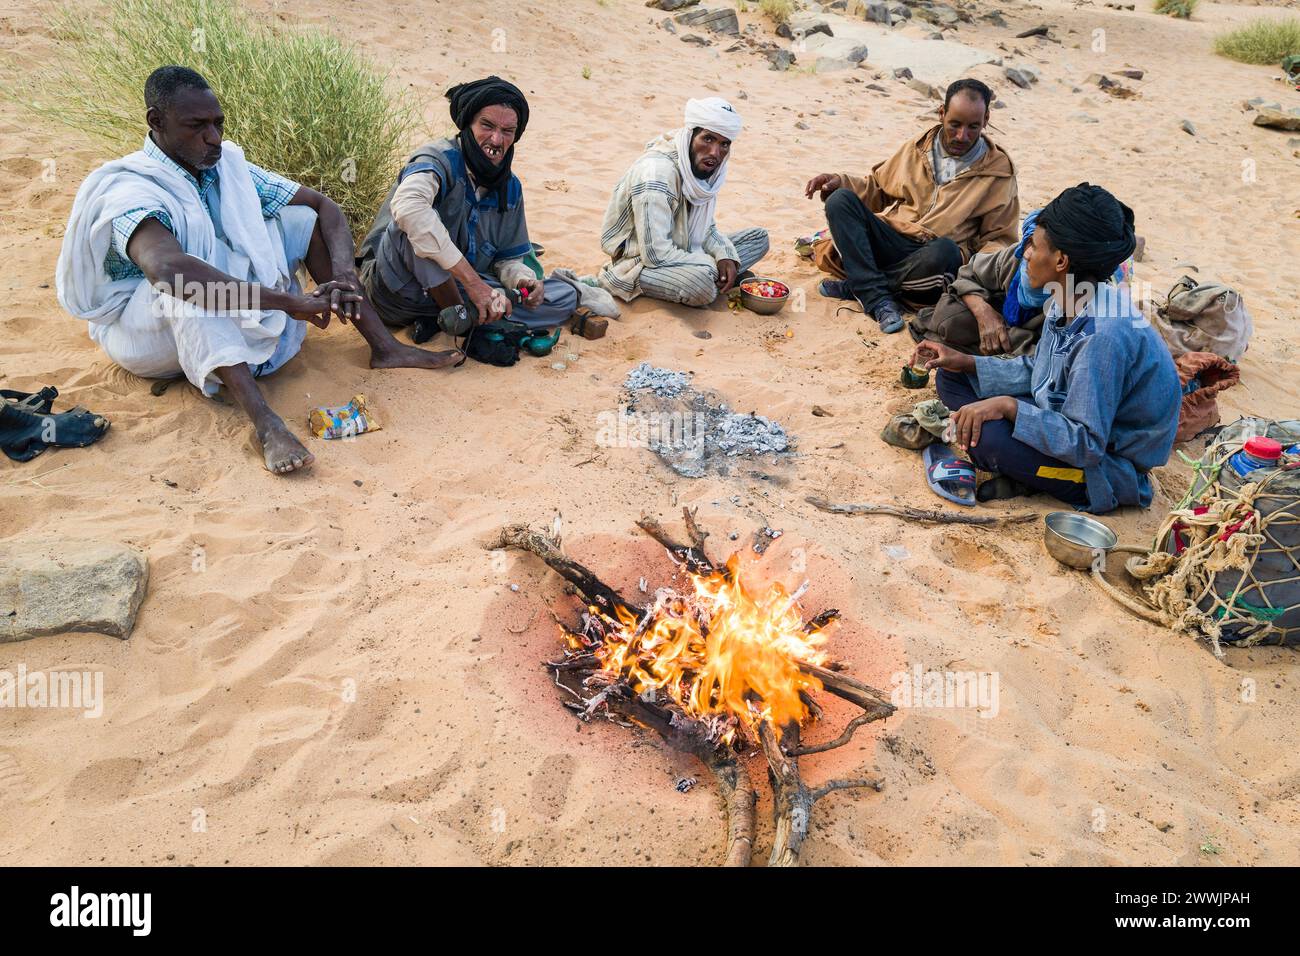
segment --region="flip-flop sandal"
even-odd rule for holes
[[[79,406],[67,412],[56,414],[49,412],[32,412],[18,403],[6,401],[0,405],[0,447],[11,460],[26,462],[40,454],[48,447],[85,447],[98,440],[110,427],[109,421]]]
[[[937,441],[934,435],[922,427],[913,414],[905,413],[892,417],[882,431],[881,438],[887,443],[895,446],[912,450],[920,450]]]
[[[53,400],[58,396],[57,388],[50,386],[45,386],[37,393],[25,393],[20,391],[5,389],[0,389],[0,396],[8,403],[14,405],[23,410],[36,414],[45,414],[51,412]]]
[[[957,457],[949,446],[941,442],[927,446],[922,454],[926,469],[926,479],[931,489],[940,497],[959,505],[972,506],[976,505],[976,469],[970,461]]]

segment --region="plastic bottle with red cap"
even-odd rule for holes
[[[1229,459],[1229,466],[1240,479],[1255,471],[1262,469],[1276,468],[1279,464],[1282,453],[1281,443],[1271,438],[1257,436],[1247,440],[1243,448]]]

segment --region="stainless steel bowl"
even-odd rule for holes
[[[746,292],[742,285],[740,289],[742,304],[749,310],[761,315],[773,315],[779,313],[785,305],[789,298],[789,284],[777,278],[756,276],[745,280],[745,283],[766,281],[777,282],[787,288],[787,295],[777,298],[767,298]]]
[[[1048,553],[1060,562],[1071,567],[1084,570],[1090,569],[1095,559],[1108,553],[1117,543],[1117,537],[1111,529],[1097,520],[1076,512],[1052,512],[1045,517],[1044,540]]]

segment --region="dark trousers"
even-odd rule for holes
[[[843,264],[849,289],[868,312],[886,299],[895,296],[912,306],[935,304],[964,261],[959,247],[950,239],[940,238],[924,242],[902,235],[868,209],[851,189],[839,188],[826,200],[825,208],[828,225]]]
[[[1047,455],[1013,437],[1013,424],[1004,419],[986,422],[982,426],[978,445],[970,450],[970,458],[979,469],[1007,476],[1035,491],[1041,491],[1073,506],[1084,507],[1088,502],[1087,491],[1082,470]],[[935,377],[939,399],[953,412],[970,403],[980,400],[966,375],[940,370]]]

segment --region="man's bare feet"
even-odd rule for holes
[[[278,416],[255,430],[263,450],[266,469],[274,473],[284,474],[307,467],[314,461],[314,455],[309,453]]]
[[[454,350],[432,351],[395,342],[391,346],[383,349],[372,349],[370,368],[426,368],[433,369],[451,366],[461,358],[461,352]]]

